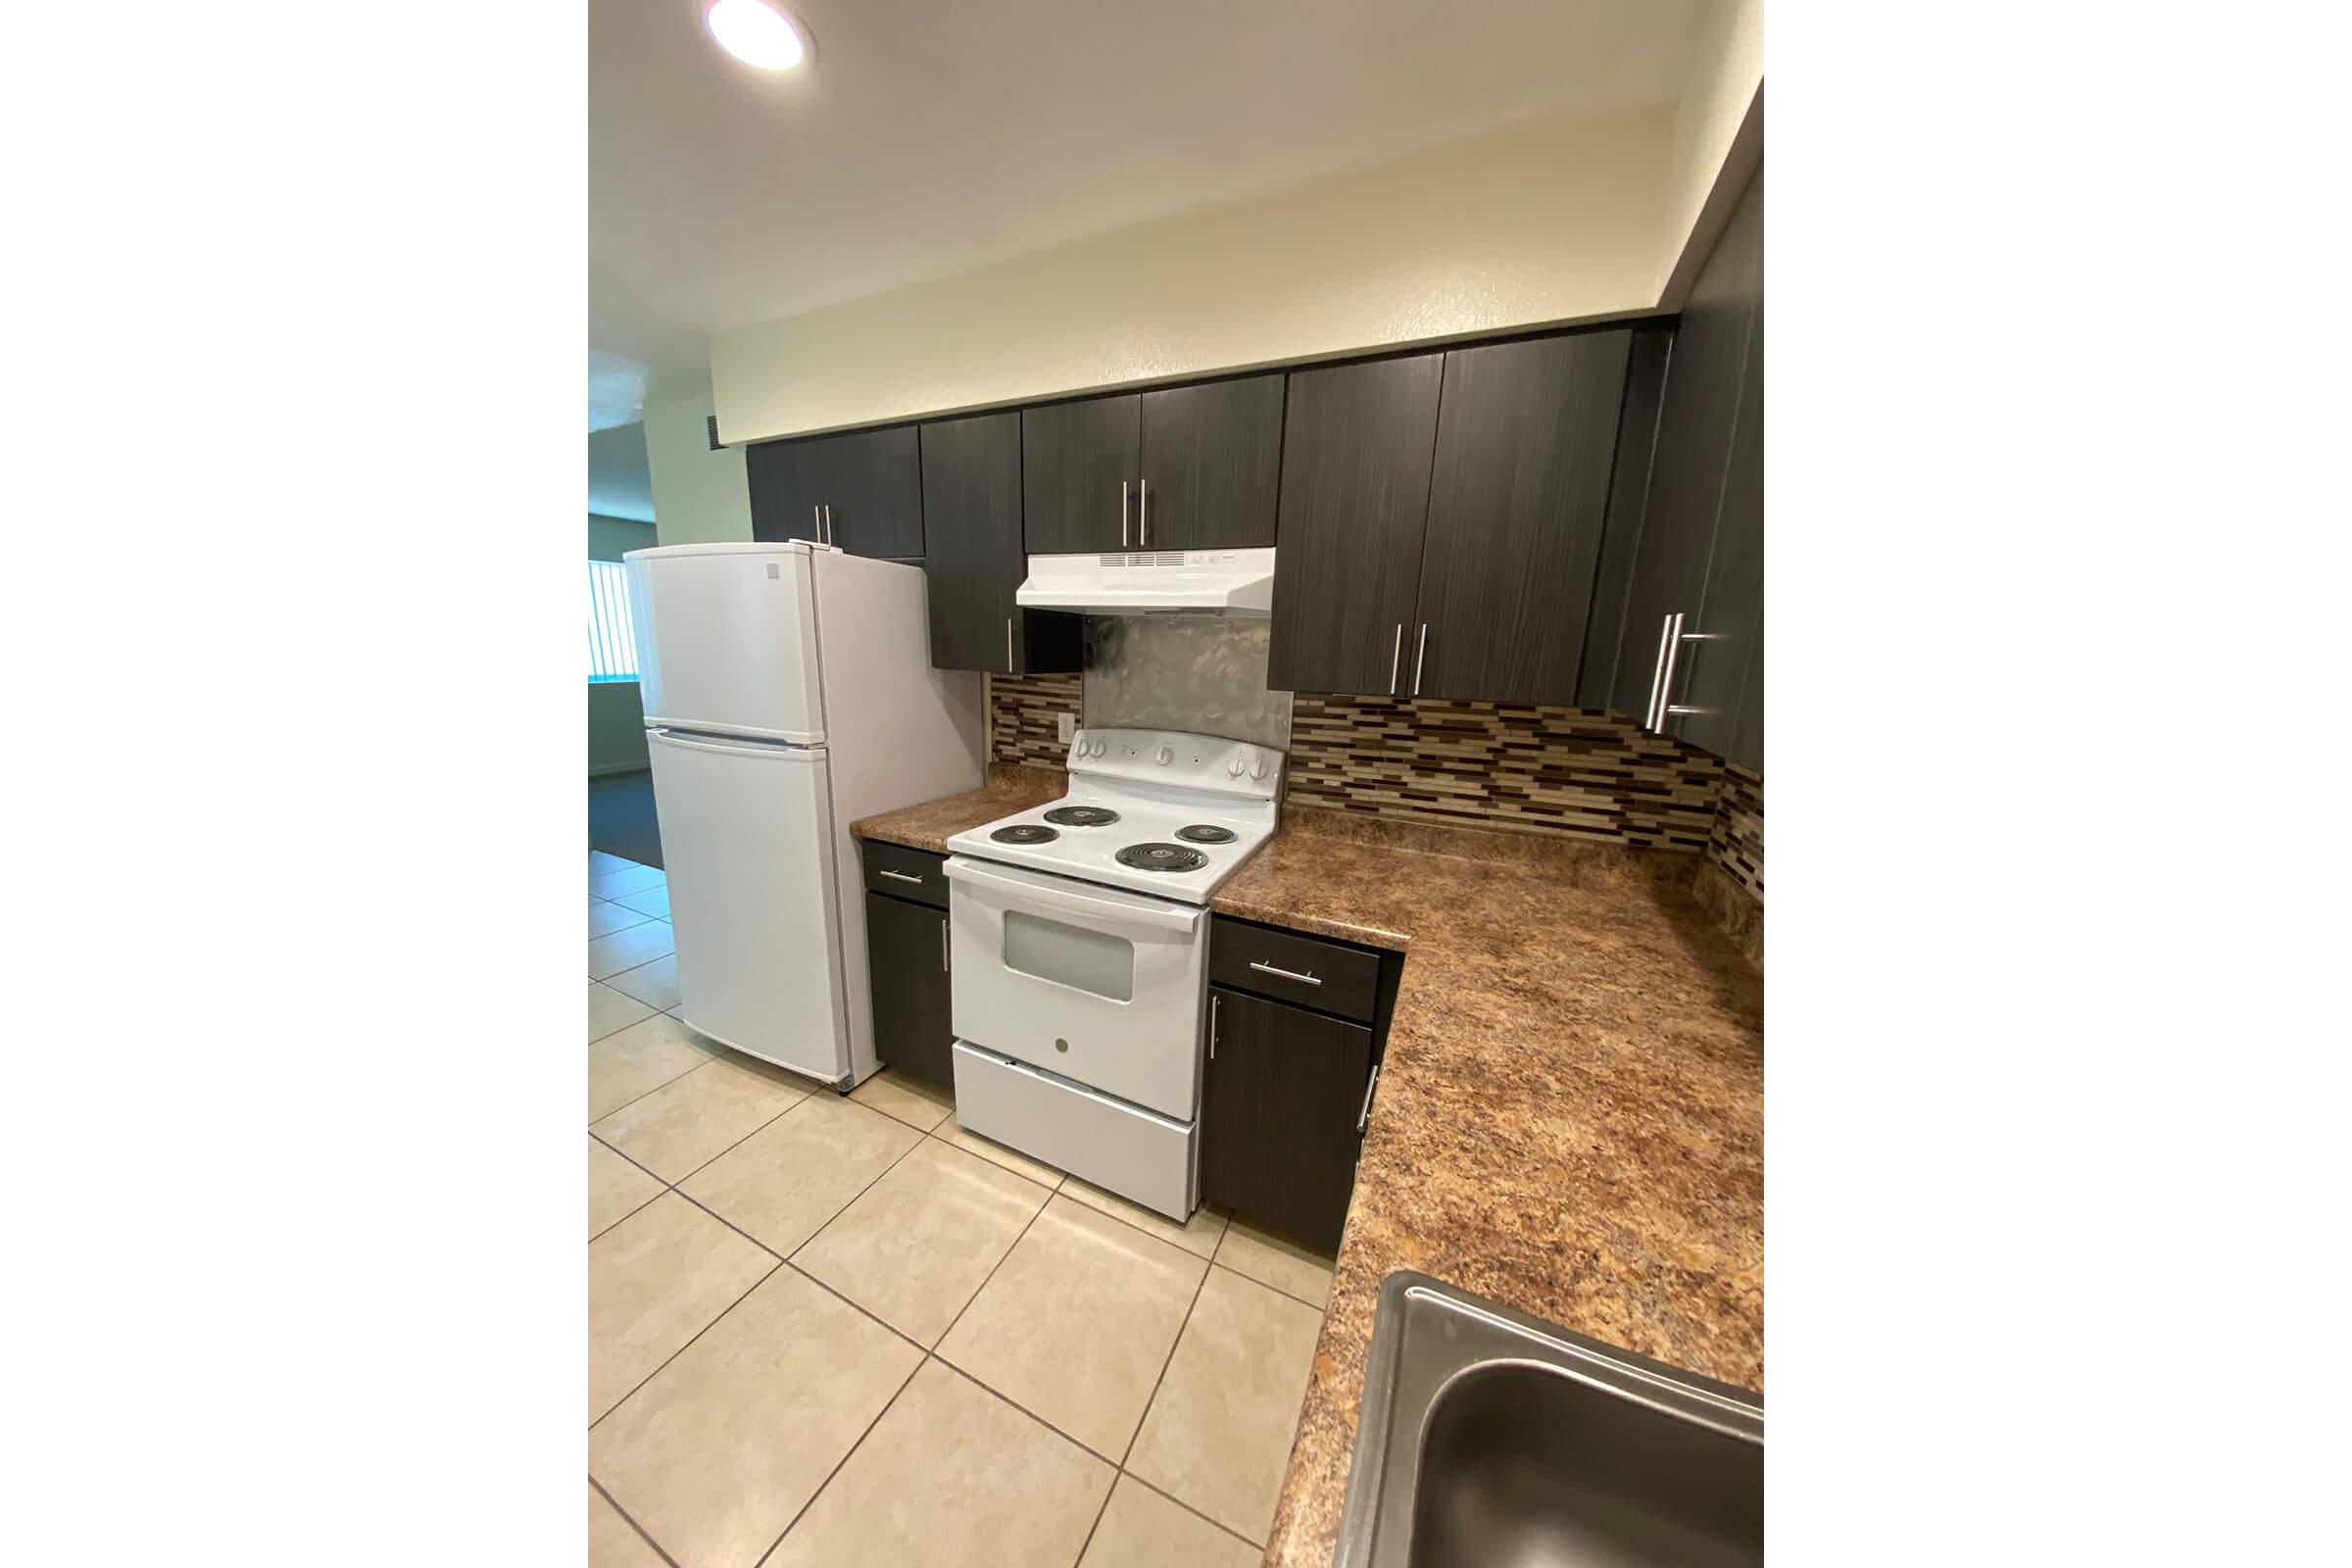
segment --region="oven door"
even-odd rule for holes
[[[1194,1120],[1200,1076],[1200,1021],[1205,1001],[1205,909],[958,856],[948,859],[952,940],[952,1025],[958,1038],[1180,1120]]]

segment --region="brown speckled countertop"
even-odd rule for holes
[[[992,763],[982,788],[854,820],[851,824],[852,835],[945,855],[947,838],[971,827],[1057,799],[1067,791],[1068,775],[1059,769]]]
[[[1491,833],[1423,828],[1323,809],[1287,809],[1282,832],[1211,899],[1215,911],[1406,953],[1381,1077],[1300,1421],[1265,1560],[1278,1568],[1324,1568],[1336,1547],[1380,1279],[1396,1268],[1418,1269],[1591,1336],[1747,1389],[1762,1389],[1762,977],[1688,891],[1690,858]],[[943,853],[947,836],[1059,794],[1064,775],[1048,770],[993,768],[988,788],[854,822],[856,834]]]

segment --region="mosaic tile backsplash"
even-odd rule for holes
[[[1706,855],[1732,882],[1762,902],[1762,779],[1612,712],[1446,701],[1301,695],[1291,705],[1288,800],[1375,815],[1499,831],[1556,834]],[[989,677],[991,760],[1061,765],[1067,749],[1055,736],[1054,714],[1088,711],[1081,676]]]

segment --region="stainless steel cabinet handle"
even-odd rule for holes
[[[1122,480],[1120,508],[1121,512],[1121,527],[1122,549],[1128,548],[1129,540],[1128,510],[1128,498],[1129,486],[1128,481]]]
[[[1248,965],[1251,970],[1318,987],[1324,982],[1310,973],[1295,972],[1257,960],[1251,960]]]
[[[1417,697],[1420,693],[1427,639],[1427,623],[1421,623],[1417,640],[1416,662],[1413,673],[1412,694]]]
[[[1146,549],[1150,549],[1149,519],[1148,479],[1138,479],[1139,547]]]
[[[815,531],[815,542],[824,543],[824,524],[821,507],[812,503],[812,525]]]
[[[831,520],[829,502],[823,508],[825,541],[829,546],[835,543],[833,526]]]
[[[950,972],[949,946],[949,920],[943,916],[940,924],[941,932],[941,952],[943,972]]]
[[[1393,644],[1390,695],[1395,696],[1396,691],[1401,644],[1402,623],[1398,622],[1396,626]]]
[[[1653,700],[1653,717],[1648,726],[1662,732],[1669,717],[1698,710],[1672,703],[1673,683],[1681,643],[1685,641],[1710,640],[1710,634],[1685,632],[1683,628],[1686,617],[1682,612],[1667,616],[1661,674]]]
[[[1661,636],[1653,670],[1652,685],[1642,723],[1645,728],[1656,729],[1660,721],[1659,710],[1669,649],[1672,643],[1674,616],[1670,613],[1662,617]]]
[[[1215,1057],[1219,1018],[1219,1005],[1221,999],[1212,993],[1211,1002],[1211,1027],[1208,1048],[1208,1058],[1213,1061]]]
[[[1015,664],[1013,645],[1013,625],[1011,617],[1006,617],[1005,626],[1007,673],[1015,673]]]
[[[924,881],[922,877],[885,868],[880,871],[880,875],[893,879],[917,885],[922,885]]]
[[[1369,1079],[1358,1120],[1357,1129],[1359,1133],[1364,1132],[1368,1124],[1368,1115],[1381,1068],[1376,1062]]]

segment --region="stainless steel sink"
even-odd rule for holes
[[[1722,1565],[1761,1563],[1763,1554],[1763,1414],[1758,1396],[1560,1329],[1418,1273],[1397,1271],[1383,1280],[1335,1568],[1566,1568],[1570,1565]]]

